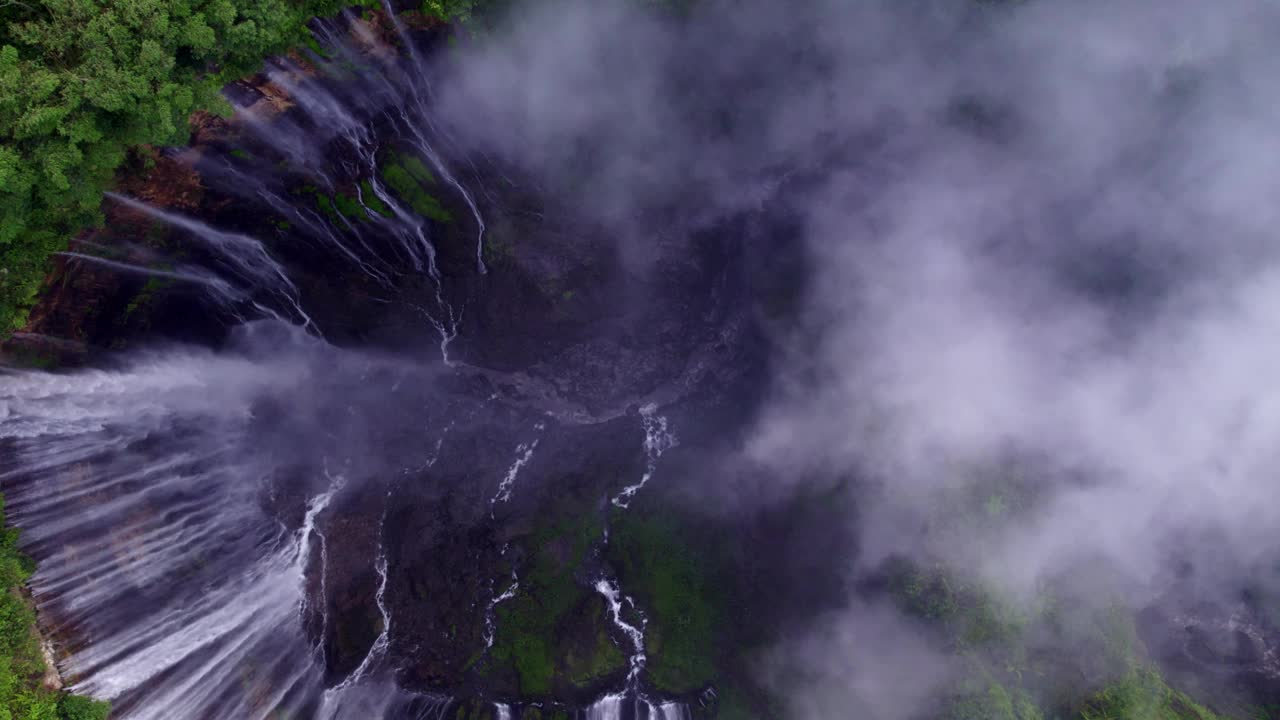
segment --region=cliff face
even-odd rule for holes
[[[261,503],[284,524],[297,529],[318,485],[315,463],[354,437],[371,466],[337,492],[314,524],[327,543],[306,568],[304,627],[331,687],[380,667],[405,688],[472,698],[465,712],[487,717],[498,699],[531,716],[572,711],[623,687],[686,704],[702,718],[722,704],[765,707],[748,670],[746,649],[761,646],[790,610],[768,602],[793,555],[821,540],[801,535],[780,543],[778,517],[735,519],[678,499],[680,487],[752,413],[766,356],[758,289],[778,279],[744,262],[742,234],[768,231],[775,219],[762,212],[697,224],[668,209],[641,260],[619,251],[617,232],[497,159],[466,155],[417,115],[408,93],[362,95],[379,75],[320,73],[318,63],[405,63],[392,23],[378,15],[373,22],[325,26],[351,55],[301,58],[226,89],[241,111],[231,119],[196,116],[191,147],[139,153],[121,175],[103,227],[84,233],[57,262],[29,326],[4,346],[7,358],[38,365],[111,364],[137,350],[177,342],[224,348],[234,328],[263,315],[286,316],[334,346],[413,368],[389,396],[376,375],[315,390],[315,408],[265,402],[253,412],[263,446],[309,449],[305,467],[284,467],[267,479]],[[441,43],[444,30],[427,22],[414,37],[426,56]],[[257,285],[255,272],[274,259],[287,279],[279,286]],[[816,608],[838,600],[832,586],[806,601]],[[636,671],[639,650],[627,627],[643,629],[643,671]],[[236,263],[256,241],[266,251],[248,266]],[[241,284],[225,296],[210,277]],[[152,507],[138,517],[157,518],[164,508]],[[617,588],[617,607],[600,583]]]
[[[0,360],[15,365],[47,368],[72,367],[102,359],[106,354],[160,339],[217,346],[225,336],[225,320],[211,318],[207,303],[174,280],[145,273],[147,269],[166,271],[192,251],[181,232],[146,214],[104,198],[102,209],[105,219],[100,227],[87,229],[69,242],[68,252],[55,256],[36,306],[31,311],[27,325],[0,344]],[[243,116],[225,118],[200,110],[190,117],[190,143],[178,148],[137,147],[117,173],[114,191],[152,206],[200,217],[213,217],[231,201],[224,195],[206,197],[207,187],[198,169],[206,156],[223,157],[244,140]],[[294,107],[288,90],[260,73],[227,86],[223,93],[245,113],[267,120]],[[396,32],[384,12],[371,12],[352,41],[372,58],[394,52],[391,40]],[[302,49],[288,54],[296,75],[315,75],[314,55]],[[438,20],[413,14],[419,30],[441,32],[446,30]],[[256,232],[271,232],[275,228],[244,223]]]
[[[107,264],[118,261],[144,267],[175,240],[167,228],[128,210],[105,203],[106,221],[102,227],[85,231],[70,243],[68,253],[55,257],[39,301],[31,313],[28,325],[0,346],[0,356],[13,363],[41,367],[76,366],[151,337],[165,337],[185,341],[208,342],[214,338],[189,320],[198,310],[199,301],[172,293],[173,283]],[[167,155],[145,149],[134,156],[119,177],[119,190],[160,206],[198,212],[204,190],[197,173],[191,168],[189,154]],[[105,259],[107,263],[74,255],[85,255]]]

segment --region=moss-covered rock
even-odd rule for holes
[[[648,654],[647,670],[649,681],[661,692],[680,696],[695,692],[713,682],[716,676],[716,636],[721,606],[713,576],[712,564],[706,553],[686,538],[674,516],[620,511],[613,519],[608,556],[618,567],[621,583],[627,593],[637,598],[649,619],[645,635]]]
[[[370,210],[384,217],[392,217],[393,214],[391,210],[377,195],[370,180],[365,179],[360,183],[361,193],[361,197],[365,206]]]
[[[451,715],[452,720],[495,720],[495,712],[493,704],[478,698],[472,698],[461,702],[454,706]]]
[[[1009,689],[1002,683],[987,676],[977,682],[971,682],[969,687],[950,702],[945,715],[946,720],[1043,720],[1044,714],[1028,693],[1020,688]]]
[[[441,223],[451,223],[453,218],[451,214],[430,190],[438,184],[434,176],[421,160],[411,155],[398,155],[388,159],[381,169],[381,176],[391,190],[419,215]]]
[[[496,607],[496,630],[488,664],[483,671],[490,679],[516,678],[515,690],[523,697],[580,697],[592,692],[625,670],[626,658],[610,638],[606,602],[575,574],[603,532],[595,518],[583,518],[544,528],[526,541],[531,551],[516,594]]]
[[[1079,711],[1078,720],[1108,720],[1112,719],[1137,720],[1225,720],[1223,717],[1198,704],[1183,693],[1168,686],[1158,671],[1149,667],[1139,667],[1120,679],[1104,688],[1092,696]]]

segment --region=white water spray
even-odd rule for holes
[[[514,598],[520,587],[517,571],[513,569],[511,575],[511,582],[506,590],[492,599],[486,608],[484,637],[486,650],[493,647],[496,631],[496,620],[495,615],[497,606],[504,601]],[[502,552],[505,556],[506,547]]]
[[[197,284],[209,288],[221,302],[232,302],[242,297],[228,283],[213,275],[197,269],[185,269],[178,271],[161,270],[71,251],[64,251],[56,254],[66,257],[90,262],[124,272],[140,274],[153,277]]]
[[[323,665],[325,658],[323,639],[326,635],[329,621],[325,598],[327,598],[327,570],[328,566],[327,537],[317,528],[316,519],[327,508],[333,497],[345,484],[345,479],[342,475],[331,476],[326,469],[325,473],[330,481],[328,489],[310,500],[307,506],[302,526],[299,531],[298,552],[298,569],[300,580],[304,580],[310,559],[312,534],[319,539],[320,555],[320,571],[321,625],[320,640],[317,644],[317,652]],[[300,619],[304,619],[309,609],[305,585],[300,590]]]
[[[515,481],[520,471],[530,460],[540,440],[535,438],[531,443],[520,443],[515,450],[516,458],[500,482],[497,492],[490,502],[495,508],[498,503],[505,503],[509,501],[513,490]]]
[[[630,639],[633,651],[629,658],[629,671],[627,679],[628,689],[634,689],[647,660],[644,642],[644,630],[647,620],[630,599],[622,595],[616,581],[604,577],[596,581],[594,588],[607,602],[611,619],[614,625]],[[623,616],[624,601],[641,620],[638,626],[627,622]]]
[[[658,460],[665,452],[678,444],[678,438],[669,430],[667,417],[656,415],[657,409],[656,404],[650,403],[640,408],[639,412],[645,435],[643,446],[646,459],[646,467],[641,479],[635,484],[626,487],[611,501],[615,506],[626,509],[634,497],[649,481],[655,473]]]

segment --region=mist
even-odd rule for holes
[[[1191,599],[1230,602],[1238,587],[1272,583],[1280,509],[1272,500],[1280,399],[1266,379],[1280,356],[1280,256],[1275,245],[1279,92],[1276,87],[1280,8],[1263,2],[1028,2],[1011,7],[946,3],[841,3],[700,3],[678,23],[621,3],[555,2],[473,41],[452,60],[458,73],[440,92],[451,130],[470,148],[506,158],[553,192],[575,193],[632,248],[664,234],[667,208],[692,205],[707,219],[770,205],[798,218],[794,237],[743,238],[744,243],[790,243],[803,252],[805,270],[794,315],[775,328],[769,398],[733,461],[767,468],[773,487],[755,502],[771,502],[815,479],[849,474],[873,489],[850,517],[859,541],[843,560],[851,577],[895,555],[946,561],[1025,601],[1048,579],[1063,577],[1136,609],[1191,586]],[[947,660],[890,611],[856,603],[760,662],[765,676],[793,678],[780,686],[795,718],[833,718],[831,694],[860,696],[869,717],[908,717],[936,683],[896,684],[897,666],[942,679]],[[997,506],[986,526],[938,523],[959,496],[997,476],[1014,476],[1027,501]],[[696,489],[703,498],[730,491],[719,486]],[[753,500],[724,497],[735,508]]]

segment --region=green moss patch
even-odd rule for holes
[[[1157,671],[1149,667],[1136,668],[1124,677],[1099,691],[1085,703],[1078,716],[1079,720],[1226,720],[1222,717],[1196,703],[1183,693],[1169,687]]]
[[[338,192],[333,199],[334,206],[339,213],[345,217],[362,219],[366,217],[366,214],[358,199]]]
[[[453,222],[452,216],[428,189],[437,184],[434,176],[418,158],[406,155],[392,157],[381,169],[381,176],[391,190],[419,215],[441,223]]]
[[[323,193],[316,187],[307,184],[294,192],[299,194],[312,195],[318,209],[332,222],[337,222],[345,218],[351,220],[362,221],[368,219],[368,215],[359,198],[340,192],[330,196]],[[385,211],[385,205],[378,203]],[[366,197],[372,196],[371,191]]]
[[[384,217],[392,217],[393,213],[387,205],[380,200],[373,188],[372,183],[368,180],[363,180],[360,184],[362,197],[365,205],[368,209]]]
[[[436,177],[419,157],[412,155],[401,155],[397,160],[398,164],[405,168],[415,180],[426,185],[434,185],[438,184]]]
[[[602,531],[599,523],[589,519],[562,522],[535,533],[527,543],[530,560],[520,579],[520,588],[514,597],[497,606],[495,641],[490,653],[493,663],[487,672],[515,671],[521,696],[545,697],[564,692],[585,689],[624,670],[627,659],[609,638],[606,601],[591,589],[578,582],[574,575]]]
[[[154,299],[155,294],[173,285],[175,281],[169,278],[151,277],[131,300],[125,309],[124,315],[127,319],[140,311],[145,311]]]

